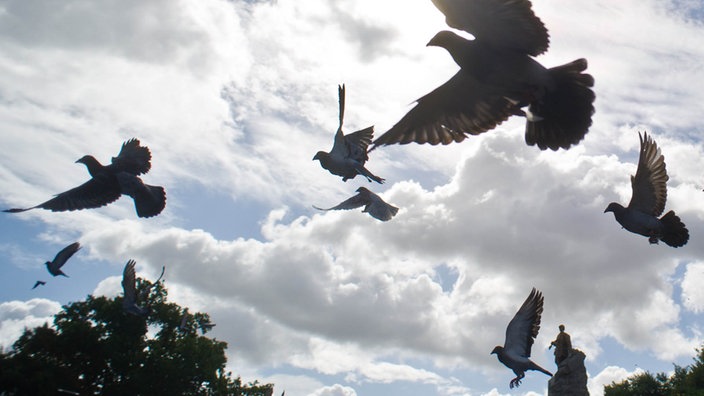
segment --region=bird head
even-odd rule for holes
[[[79,159],[74,162],[78,163],[82,163],[86,165],[96,160],[93,156],[89,155],[85,155]]]
[[[359,193],[365,192],[369,192],[371,191],[364,187],[360,187],[355,191]]]
[[[604,213],[610,212],[614,212],[614,213],[619,210],[623,209],[623,206],[618,203],[614,202],[611,202],[604,211]]]
[[[323,151],[318,151],[313,158],[313,160],[320,160],[328,155],[329,154]]]
[[[490,354],[497,354],[497,355],[501,352],[502,352],[504,348],[501,346],[496,346],[492,351]]]
[[[439,31],[425,46],[434,46],[446,48],[459,41],[464,41],[467,40],[458,35],[450,31]]]

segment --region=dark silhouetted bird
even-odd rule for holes
[[[536,370],[544,373],[549,376],[553,376],[550,372],[539,366],[530,360],[531,348],[539,331],[543,306],[543,297],[541,292],[533,288],[530,294],[508,325],[506,331],[506,336],[504,346],[497,346],[492,350],[491,354],[497,354],[499,361],[509,368],[515,373],[516,377],[510,381],[510,388],[518,387],[525,375],[525,371],[532,370]]]
[[[532,58],[546,51],[549,44],[548,34],[544,25],[534,13],[529,0],[432,0],[437,8],[445,14],[448,26],[470,32],[476,39],[468,40],[450,31],[442,31],[436,34],[427,45],[445,48],[460,67],[460,71],[444,84],[417,100],[417,104],[393,127],[374,141],[373,149],[380,145],[416,143],[447,144],[464,140],[469,135],[476,135],[490,130],[513,115],[526,116],[525,140],[528,145],[537,145],[541,150],[567,148],[583,139],[592,122],[594,94],[590,88],[595,84],[591,75],[582,73],[587,67],[586,59],[579,59],[561,66],[547,69]]]
[[[364,187],[360,187],[356,190],[358,194],[342,202],[336,206],[326,209],[315,206],[312,206],[316,209],[325,211],[332,210],[348,210],[358,208],[364,206],[363,212],[367,212],[373,217],[382,221],[387,221],[394,217],[398,212],[398,208],[387,203],[380,197]]]
[[[213,330],[211,329],[217,325],[213,323],[212,323],[208,320],[203,320],[199,325],[200,328],[202,333],[203,334],[208,333],[206,332]]]
[[[624,208],[621,204],[613,202],[608,205],[604,212],[613,212],[616,219],[623,227],[629,231],[648,237],[651,244],[657,244],[660,239],[671,247],[680,247],[686,244],[689,238],[688,230],[678,216],[671,210],[658,219],[664,210],[667,197],[667,189],[666,184],[669,178],[667,174],[664,158],[656,144],[645,132],[642,137],[639,132],[640,146],[640,153],[636,175],[631,177],[632,196],[628,206]]]
[[[379,183],[383,183],[384,179],[373,174],[363,166],[368,159],[367,148],[371,142],[373,137],[373,126],[345,135],[342,130],[345,102],[345,87],[343,85],[338,87],[339,99],[339,126],[335,136],[333,147],[329,153],[322,151],[317,152],[312,160],[319,160],[322,167],[335,175],[342,176],[344,182],[359,175],[366,177],[370,182],[373,180]]]
[[[122,304],[123,306],[123,310],[128,313],[139,316],[146,316],[149,312],[148,308],[139,306],[138,302],[136,285],[135,260],[129,260],[126,265],[123,271],[123,275],[122,284],[124,296]]]
[[[123,193],[133,198],[138,217],[150,217],[158,215],[164,209],[166,201],[166,195],[163,187],[144,184],[138,175],[147,173],[151,166],[151,155],[148,148],[141,146],[138,139],[130,139],[123,144],[120,152],[117,157],[113,157],[110,165],[104,166],[92,156],[86,155],[75,162],[85,164],[92,178],[80,186],[58,194],[53,198],[39,205],[28,208],[15,208],[4,211],[13,213],[21,212],[37,208],[47,209],[53,211],[69,211],[102,207],[117,200]]]
[[[45,285],[46,283],[46,282],[39,280],[38,279],[32,288],[32,290],[37,288],[38,286]]]
[[[75,242],[67,246],[57,253],[53,261],[49,261],[45,262],[46,267],[48,271],[51,275],[56,276],[62,275],[63,276],[68,277],[61,269],[65,264],[69,258],[73,256],[77,251],[81,249],[79,242]]]

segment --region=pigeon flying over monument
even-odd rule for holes
[[[583,139],[592,123],[594,92],[590,89],[595,83],[591,75],[582,73],[588,66],[584,58],[548,70],[532,58],[547,51],[549,44],[548,32],[541,20],[535,15],[528,0],[431,0],[446,17],[446,23],[451,27],[469,32],[476,39],[468,40],[450,31],[440,31],[426,45],[445,48],[461,69],[449,80],[417,101],[416,105],[394,126],[374,141],[371,150],[382,145],[415,143],[436,145],[462,141],[469,135],[477,135],[492,129],[513,115],[526,116],[525,140],[528,145],[537,145],[541,150],[562,148],[567,149]]]
[[[91,175],[91,179],[79,186],[59,194],[45,202],[30,208],[16,208],[5,210],[5,212],[16,213],[38,208],[54,211],[69,211],[102,207],[117,200],[123,194],[133,198],[137,215],[141,217],[152,217],[158,215],[164,209],[166,201],[166,195],[163,187],[144,184],[138,175],[147,173],[150,168],[151,153],[147,147],[140,146],[139,140],[134,138],[124,142],[117,157],[113,157],[110,165],[104,166],[91,155],[86,155],[75,162],[84,164]]]
[[[313,206],[316,209],[325,211],[332,210],[348,210],[358,208],[364,206],[363,212],[369,213],[373,217],[382,221],[387,221],[394,217],[398,211],[398,208],[387,203],[380,197],[364,187],[360,187],[356,190],[358,194],[342,202],[336,206],[326,209]]]
[[[490,354],[497,354],[498,360],[515,373],[516,377],[510,381],[510,388],[518,387],[525,375],[525,371],[532,370],[537,370],[549,376],[553,376],[550,372],[539,366],[530,360],[531,348],[538,334],[540,326],[541,316],[543,309],[543,297],[541,292],[533,288],[530,294],[513,318],[510,322],[506,330],[506,336],[504,346],[496,346]]]
[[[657,244],[661,240],[674,248],[683,246],[688,242],[689,232],[678,216],[671,210],[658,219],[664,210],[667,197],[667,190],[666,183],[669,178],[667,174],[664,158],[652,137],[645,133],[641,136],[639,132],[640,146],[639,161],[635,176],[631,176],[632,197],[627,207],[615,202],[610,203],[603,213],[612,212],[619,224],[628,231],[648,237],[650,244]]]
[[[57,253],[53,261],[49,261],[45,262],[46,267],[48,271],[51,275],[56,276],[63,275],[61,276],[69,277],[61,269],[66,263],[68,259],[74,255],[77,251],[81,249],[79,242],[75,242],[67,246]],[[35,283],[35,287],[37,286]]]
[[[372,180],[382,184],[385,180],[373,174],[363,166],[368,159],[367,148],[371,142],[373,137],[373,126],[345,135],[342,130],[345,102],[345,86],[338,86],[339,102],[339,126],[334,139],[334,143],[330,152],[318,151],[312,160],[319,160],[322,167],[331,173],[342,177],[344,182],[359,175],[365,176],[371,183]]]

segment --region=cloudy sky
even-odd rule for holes
[[[143,181],[167,188],[167,209],[155,219],[138,219],[129,198],[97,210],[63,213],[36,210],[0,216],[0,345],[7,349],[26,326],[43,324],[65,304],[90,294],[119,295],[121,270],[129,258],[137,260],[138,275],[154,280],[164,264],[170,299],[189,308],[208,312],[217,326],[210,335],[228,342],[228,368],[247,381],[275,382],[277,394],[329,396],[378,395],[541,395],[547,393],[547,376],[531,371],[516,393],[507,387],[514,374],[488,353],[503,341],[505,326],[534,286],[546,295],[541,331],[533,348],[533,360],[554,372],[549,345],[564,322],[576,347],[586,352],[591,394],[600,395],[602,386],[637,370],[670,371],[673,363],[688,365],[702,341],[704,302],[704,174],[701,105],[704,100],[704,8],[699,1],[677,0],[534,0],[534,9],[550,31],[551,47],[538,61],[552,67],[584,56],[596,81],[596,115],[586,140],[568,151],[542,152],[523,143],[524,119],[516,118],[487,133],[448,147],[398,146],[375,149],[366,167],[388,181],[380,186],[359,178],[344,183],[311,160],[316,151],[330,149],[337,124],[337,84],[347,84],[346,132],[375,125],[377,137],[395,123],[416,99],[450,78],[458,68],[444,49],[424,45],[438,31],[448,28],[430,0],[110,0],[94,1],[2,0],[0,6],[0,203],[3,207],[32,206],[87,179],[87,172],[75,160],[88,153],[107,163],[126,139],[137,137],[152,150],[152,169]],[[639,131],[651,132],[665,156],[670,177],[667,210],[675,209],[692,236],[684,248],[648,244],[646,238],[624,231],[604,209],[611,200],[626,204],[630,198],[629,175],[635,172]],[[311,205],[332,206],[349,197],[364,185],[401,209],[393,220],[384,224],[358,211],[317,213]],[[86,246],[64,267],[70,278],[50,278],[42,263],[76,239]],[[48,285],[30,291],[37,278]]]

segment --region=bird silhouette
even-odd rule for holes
[[[627,207],[612,201],[603,212],[613,212],[615,218],[620,225],[628,231],[648,237],[651,244],[656,244],[661,240],[674,248],[683,246],[688,242],[689,232],[678,216],[671,210],[658,219],[664,210],[667,197],[667,185],[668,178],[664,157],[654,140],[646,132],[642,136],[639,132],[640,146],[639,161],[635,176],[631,176],[632,197]]]
[[[334,143],[330,152],[318,151],[313,158],[313,160],[319,160],[321,166],[333,174],[342,177],[344,182],[359,175],[366,177],[368,181],[375,181],[382,184],[385,180],[373,174],[368,170],[364,166],[368,159],[367,148],[371,142],[373,137],[373,126],[345,135],[342,130],[345,102],[345,85],[338,86],[339,104],[339,126],[334,139]]]
[[[61,269],[66,263],[68,259],[74,255],[77,251],[81,249],[79,242],[75,242],[67,246],[57,253],[53,261],[48,261],[44,263],[48,271],[51,275],[56,276],[63,275],[61,276],[69,277]]]
[[[140,302],[136,287],[136,277],[135,268],[136,262],[130,259],[126,264],[123,271],[123,277],[122,281],[123,293],[124,295],[122,305],[124,311],[130,314],[138,316],[146,316],[150,313],[150,309],[147,307],[143,307],[137,304]],[[148,288],[145,294],[147,298],[149,289]],[[158,283],[161,278],[161,275],[158,280],[154,284]],[[162,277],[164,272],[164,266],[162,269]]]
[[[436,145],[462,141],[469,135],[477,135],[492,129],[513,115],[526,116],[525,140],[528,145],[537,145],[541,150],[567,148],[583,139],[592,121],[594,94],[590,88],[595,84],[591,75],[582,73],[587,67],[586,59],[579,59],[564,65],[547,69],[532,58],[547,50],[549,43],[548,33],[543,23],[534,13],[529,0],[433,0],[434,5],[446,16],[446,22],[450,27],[470,32],[476,39],[468,40],[450,31],[440,31],[426,45],[445,48],[460,67],[459,71],[448,81],[416,101],[416,105],[400,121],[374,141],[370,151],[381,145],[415,143]]]
[[[536,370],[544,373],[549,376],[553,376],[550,372],[544,369],[529,359],[533,343],[539,332],[541,317],[543,309],[543,297],[541,292],[533,288],[530,294],[509,323],[506,330],[506,336],[504,346],[497,346],[492,350],[491,354],[496,354],[499,361],[509,368],[512,369],[516,377],[510,381],[510,388],[518,387],[525,375],[525,371],[532,370]]]
[[[333,210],[348,210],[358,208],[364,206],[363,212],[369,213],[373,217],[382,221],[387,221],[394,217],[398,211],[398,208],[385,202],[381,197],[364,187],[358,187],[356,195],[331,208],[321,208],[314,205],[313,208],[324,211]]]
[[[45,285],[46,283],[46,282],[39,280],[37,280],[32,288],[32,290],[37,288],[38,286]]]
[[[15,208],[4,210],[5,212],[16,213],[38,208],[54,211],[69,211],[102,207],[115,201],[123,194],[133,198],[137,215],[141,217],[152,217],[158,215],[164,209],[166,201],[166,195],[163,187],[144,184],[138,175],[146,173],[150,170],[151,153],[147,147],[140,146],[139,140],[134,138],[124,142],[117,157],[113,157],[110,165],[104,166],[91,155],[86,155],[76,161],[85,165],[92,178],[79,186],[58,194],[54,198],[35,206],[27,208]]]

